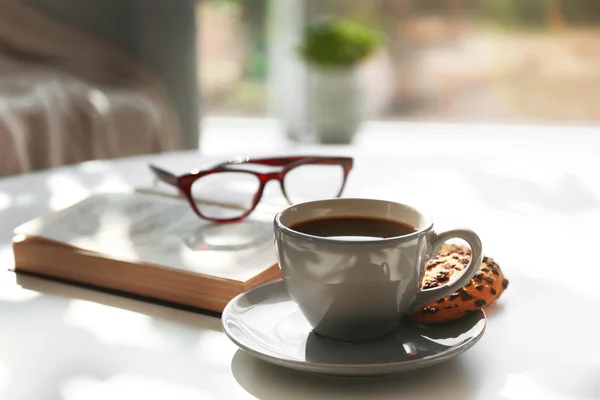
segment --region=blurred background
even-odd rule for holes
[[[0,154],[0,176],[88,160],[187,149],[203,151],[202,138],[239,120],[243,126],[268,126],[279,130],[286,140],[349,143],[354,133],[365,121],[399,121],[449,123],[596,125],[600,124],[600,2],[594,0],[134,0],[8,0],[0,3]],[[368,50],[336,69],[318,63],[345,46]],[[306,30],[327,15],[356,25],[328,26],[328,40]],[[326,51],[302,58],[298,49],[311,35]]]
[[[387,39],[384,49],[365,68],[369,70],[373,93],[370,97],[378,118],[387,120],[490,121],[501,123],[599,123],[600,118],[600,3],[596,0],[303,0],[300,12],[295,15],[305,21],[323,14],[334,14],[362,21],[383,31]],[[204,116],[270,116],[269,95],[272,71],[269,67],[269,47],[278,37],[268,37],[271,24],[287,23],[273,15],[273,0],[213,0],[197,3],[199,33],[199,72],[204,102]]]

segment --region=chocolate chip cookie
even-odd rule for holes
[[[479,269],[472,279],[458,291],[429,303],[408,317],[413,321],[426,324],[431,324],[455,320],[480,309],[490,304],[499,298],[507,287],[509,283],[500,269],[499,265],[490,257],[484,257]],[[471,252],[468,247],[448,244],[443,244],[437,255],[427,263],[425,276],[421,284],[422,289],[433,288],[452,281],[458,277],[470,260]]]

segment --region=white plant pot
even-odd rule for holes
[[[312,67],[309,69],[308,90],[308,105],[309,117],[318,141],[328,144],[343,144],[351,142],[364,117],[364,110],[365,92],[355,68],[333,68],[329,69]]]

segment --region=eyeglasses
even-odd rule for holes
[[[243,220],[254,210],[261,199],[266,184],[273,180],[278,181],[284,196],[289,204],[295,204],[304,201],[338,197],[342,194],[349,173],[354,165],[352,157],[297,156],[293,157],[261,158],[257,159],[243,158],[224,162],[203,171],[194,170],[187,174],[178,176],[153,165],[149,166],[158,180],[176,187],[187,200],[195,213],[201,218],[214,222],[234,222]],[[262,173],[246,169],[250,166],[279,167],[281,170]]]

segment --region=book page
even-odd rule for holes
[[[273,241],[273,218],[280,207],[262,207],[254,211],[244,222],[220,224],[208,222],[199,218],[193,211],[185,199],[175,198],[153,194],[131,192],[133,193],[114,193],[94,195],[66,209],[29,221],[16,229],[14,233],[45,238],[65,243],[78,248],[103,254],[108,257],[129,261],[153,264],[245,282],[276,263]]]

